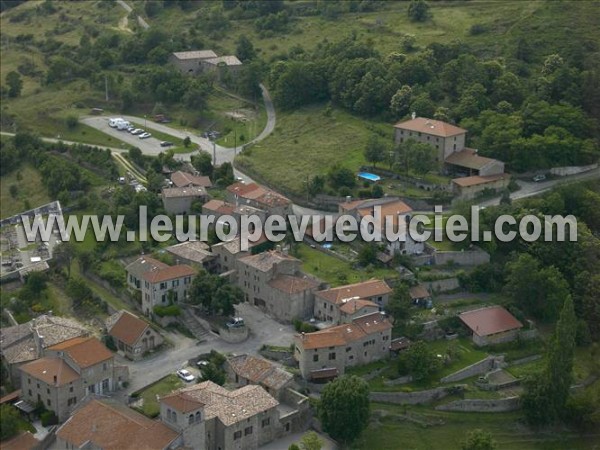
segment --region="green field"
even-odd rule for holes
[[[157,416],[160,412],[160,406],[156,396],[163,396],[175,390],[184,386],[184,382],[174,374],[172,374],[163,378],[148,388],[138,392],[139,394],[138,398],[143,399],[143,405],[138,409],[145,415],[152,418]]]
[[[378,278],[393,277],[397,276],[397,272],[390,269],[382,268],[376,268],[370,271],[355,269],[351,264],[312,248],[305,244],[299,244],[298,249],[298,257],[303,261],[302,270],[315,276],[334,286],[354,283],[367,280],[373,278]],[[346,276],[345,280],[340,279],[340,273]]]
[[[43,205],[51,201],[50,197],[38,171],[31,166],[27,164],[9,174],[0,177],[0,217],[3,218],[9,217],[29,209]],[[13,184],[17,190],[15,198],[11,195],[10,188]]]
[[[593,443],[598,441],[598,435],[586,438],[562,430],[550,431],[543,434],[536,434],[523,425],[520,413],[497,413],[493,414],[471,413],[460,413],[436,411],[424,406],[405,406],[373,403],[371,407],[372,411],[385,411],[389,416],[380,418],[372,418],[369,426],[353,447],[359,449],[378,449],[385,450],[400,449],[423,450],[438,449],[459,450],[468,432],[477,428],[490,432],[498,443],[498,448],[504,450],[562,450],[566,449],[581,450],[593,448]],[[417,423],[406,420],[404,414],[409,414]]]
[[[315,105],[287,113],[278,113],[275,132],[265,140],[245,151],[236,161],[242,168],[248,169],[250,173],[259,175],[259,179],[286,192],[302,195],[305,191],[306,179],[319,174],[325,174],[332,165],[337,164],[356,170],[365,162],[363,154],[364,147],[371,132],[365,127],[366,121],[335,108],[330,116],[325,116],[323,106]],[[386,124],[371,123],[375,126],[392,134],[392,128]]]

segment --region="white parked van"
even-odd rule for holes
[[[124,119],[120,118],[110,118],[109,121],[109,126],[113,128],[115,128],[117,127],[119,123],[124,122]]]
[[[117,129],[121,131],[126,130],[131,126],[130,122],[126,121],[122,121],[117,123]]]

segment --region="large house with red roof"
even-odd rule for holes
[[[319,320],[331,325],[338,325],[352,322],[355,318],[378,311],[384,308],[387,303],[392,290],[384,280],[372,279],[363,282],[317,291],[315,294],[314,317]]]
[[[233,184],[227,187],[227,200],[236,206],[249,206],[266,211],[268,215],[279,215],[284,216],[292,214],[292,203],[289,199],[278,193],[272,190],[259,185],[255,183],[246,183],[241,181]]]
[[[465,147],[467,130],[442,121],[414,116],[411,119],[395,124],[395,143],[400,144],[409,139],[428,144],[437,150],[436,160],[446,173],[459,175],[463,177],[454,179],[451,187],[456,195],[465,199],[471,199],[484,190],[488,189],[499,190],[508,187],[509,176],[504,173],[505,167],[504,163],[498,160],[481,156],[476,149]]]
[[[144,255],[137,259],[126,267],[127,281],[129,288],[141,292],[142,311],[146,315],[151,315],[155,306],[168,306],[171,302],[175,302],[185,299],[191,286],[192,279],[196,274],[196,270],[188,265],[182,264],[170,266],[153,258]]]
[[[22,400],[28,404],[34,406],[40,402],[44,404],[45,408],[54,412],[60,421],[66,420],[83,398],[90,394],[107,394],[117,389],[122,382],[127,381],[128,375],[127,367],[115,366],[113,353],[109,350],[97,339],[93,337],[77,337],[45,349],[45,356],[20,367],[21,375]]]
[[[392,325],[385,315],[378,312],[356,318],[350,323],[311,333],[303,333],[295,336],[294,340],[295,344],[294,357],[298,361],[301,374],[306,379],[316,381],[331,379],[344,374],[346,367],[362,365],[388,357],[390,348]]]

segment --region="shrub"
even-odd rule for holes
[[[40,416],[42,426],[46,427],[52,425],[54,425],[58,423],[58,419],[53,411],[44,411]]]
[[[161,317],[174,316],[178,316],[181,314],[181,310],[179,306],[177,305],[172,305],[164,306],[158,305],[154,307],[153,311],[157,316]]]
[[[78,119],[76,116],[70,115],[66,118],[66,124],[68,129],[73,129],[77,127],[78,123]]]
[[[473,24],[469,30],[469,34],[475,36],[475,35],[479,35],[484,33],[487,31],[487,27],[485,25],[481,24]]]

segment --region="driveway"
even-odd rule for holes
[[[130,385],[125,391],[121,391],[118,395],[123,397],[177,370],[186,366],[188,360],[203,353],[208,353],[213,349],[222,353],[248,354],[257,355],[263,344],[289,347],[293,341],[294,330],[291,325],[284,325],[267,316],[256,308],[246,303],[236,305],[236,315],[243,317],[250,330],[250,336],[246,341],[236,344],[229,344],[212,334],[206,335],[203,341],[199,342],[176,333],[172,333],[161,331],[174,346],[141,361],[133,362],[117,355],[118,363],[129,367]]]

